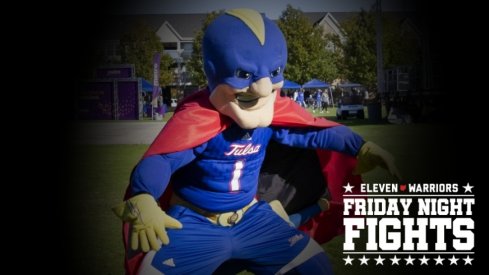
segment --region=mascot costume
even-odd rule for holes
[[[124,237],[126,248],[126,273],[131,274],[195,274],[230,273],[229,266],[243,267],[256,274],[283,274],[289,272],[303,274],[331,274],[331,266],[326,254],[319,244],[342,233],[341,204],[342,185],[359,183],[361,174],[379,165],[397,175],[391,154],[370,142],[366,142],[348,128],[331,121],[315,118],[288,98],[279,96],[287,59],[287,46],[283,35],[276,24],[256,11],[245,9],[229,10],[218,17],[208,26],[203,39],[204,68],[209,87],[186,98],[177,108],[173,116],[159,134],[133,171],[124,203],[114,208],[115,213],[124,221]],[[326,211],[319,213],[298,228],[292,225],[283,208],[291,215],[320,201]],[[278,198],[285,208],[278,203],[267,203]]]

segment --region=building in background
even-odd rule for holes
[[[200,30],[207,14],[157,14],[135,15],[119,15],[112,18],[105,28],[107,31],[103,32],[99,46],[106,63],[111,64],[121,63],[120,38],[130,27],[138,22],[143,21],[152,28],[160,39],[165,52],[173,58],[174,64],[175,81],[170,86],[171,98],[182,97],[185,89],[195,89],[191,82],[186,65],[192,53],[195,34]],[[403,32],[413,34],[418,38],[422,51],[422,64],[415,67],[410,64],[400,64],[394,67],[386,68],[385,74],[386,84],[386,91],[397,93],[408,90],[427,91],[437,90],[440,85],[437,81],[437,70],[432,58],[432,46],[433,41],[429,41],[430,34],[421,32],[422,27],[415,13],[397,12],[384,12],[384,16],[399,24]],[[311,23],[319,26],[325,34],[337,34],[342,42],[346,39],[341,30],[341,24],[359,14],[355,12],[306,12],[304,13]],[[329,49],[334,51],[334,45],[328,44]],[[176,90],[183,94],[175,95]]]

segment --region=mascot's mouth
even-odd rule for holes
[[[249,108],[250,107],[254,106],[258,102],[259,96],[255,96],[248,93],[239,93],[237,94],[236,95],[236,99],[241,107]]]

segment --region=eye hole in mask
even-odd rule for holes
[[[249,72],[239,69],[235,71],[237,72],[235,73],[236,77],[243,79],[250,79],[252,74]]]
[[[278,69],[273,70],[270,74],[270,75],[272,78],[278,76],[281,72],[281,67],[276,68]]]

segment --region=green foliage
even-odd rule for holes
[[[371,12],[361,11],[358,15],[353,18],[342,23],[342,30],[347,40],[342,43],[337,35],[330,35],[330,39],[335,46],[338,52],[336,64],[338,64],[339,77],[354,82],[362,83],[370,90],[376,90],[377,82],[376,63],[376,43],[375,12]],[[403,28],[398,20],[383,18],[383,63],[384,68],[402,65],[406,65],[415,66],[421,64],[421,48],[419,38],[413,29]]]
[[[413,28],[409,28],[393,19],[383,18],[383,49],[384,67],[391,67],[399,65],[421,65],[421,46],[420,39]]]
[[[333,49],[332,53],[331,53],[333,61],[333,64],[335,64],[336,70],[336,78],[334,79],[346,79],[347,77],[347,67],[344,61],[345,59],[345,55],[340,38],[337,34],[331,33],[329,33],[324,35],[324,37],[329,47]]]
[[[331,81],[337,77],[337,73],[336,62],[334,54],[326,49],[326,45],[327,41],[323,38],[322,30],[318,27],[312,25],[302,11],[295,9],[288,5],[286,9],[279,18],[278,25],[284,34],[287,42],[288,50],[288,60],[285,72],[285,77],[292,80],[300,83],[304,83],[314,78],[322,80]]]
[[[207,85],[207,81],[205,75],[203,67],[202,39],[205,31],[208,26],[221,12],[212,11],[214,12],[208,14],[202,23],[202,29],[197,32],[194,39],[193,47],[193,51],[191,56],[187,64],[187,68],[189,71],[192,83],[199,86],[199,87],[203,87]]]
[[[345,74],[350,81],[361,83],[366,86],[369,90],[375,89],[377,80],[376,65],[376,38],[375,19],[374,14],[362,10],[358,15],[351,20],[346,22],[342,25],[346,39],[345,43],[342,46],[344,54]]]
[[[160,85],[167,85],[172,81],[173,77],[170,67],[173,62],[172,58],[167,54],[163,53],[163,47],[158,36],[156,34],[145,22],[141,21],[136,24],[128,32],[124,34],[121,40],[121,47],[122,63],[135,64],[136,75],[151,81],[153,78],[153,57],[156,52],[161,52],[160,73]]]

